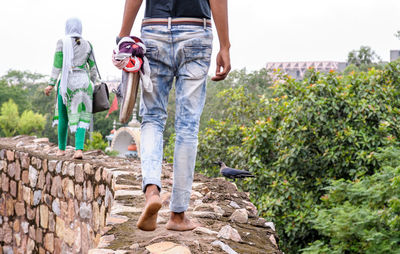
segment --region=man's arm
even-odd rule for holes
[[[123,16],[123,20],[121,28],[119,35],[120,38],[127,36],[129,36],[134,22],[141,5],[143,0],[126,0],[125,3],[124,13]]]
[[[220,45],[220,50],[217,56],[217,66],[215,76],[211,78],[213,81],[217,81],[224,80],[227,76],[231,69],[230,56],[229,50],[230,50],[229,32],[228,25],[228,11],[227,0],[210,0],[210,5],[214,21],[217,31],[219,39]]]

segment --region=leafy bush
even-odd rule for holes
[[[19,119],[18,107],[11,98],[10,100],[9,98],[8,102],[6,102],[1,105],[0,114],[0,126],[3,133],[6,137],[8,137],[12,136],[16,133]]]
[[[46,120],[44,116],[40,114],[34,112],[30,110],[23,112],[19,120],[17,128],[19,134],[30,135],[34,135],[44,130],[46,122]]]
[[[312,254],[335,253],[352,253],[356,254],[369,253],[374,254],[385,253],[400,253],[400,231],[399,233],[400,222],[400,150],[392,149],[388,149],[379,156],[383,161],[383,165],[381,170],[371,176],[366,176],[360,179],[353,181],[340,179],[342,180],[333,181],[331,186],[327,188],[330,192],[321,198],[322,200],[321,208],[316,211],[316,217],[313,221],[315,224],[314,228],[323,235],[323,238],[311,244],[311,246],[303,250],[303,253]]]
[[[84,149],[85,151],[90,150],[100,150],[104,151],[108,144],[107,143],[103,138],[102,134],[99,132],[93,132],[92,135],[92,139],[87,139],[87,141],[85,145],[84,144]]]
[[[9,101],[2,104],[0,111],[0,124],[1,130],[5,136],[9,137],[17,134],[32,135],[39,135],[44,128],[46,123],[46,118],[42,115],[29,110],[24,111],[21,116],[19,116],[18,109],[18,105],[10,98]]]
[[[257,206],[261,215],[276,222],[279,235],[282,237],[281,245],[287,253],[296,253],[308,244],[324,237],[312,225],[313,212],[321,201],[320,197],[324,195],[331,179],[341,179],[355,180],[365,175],[371,175],[380,167],[379,162],[374,155],[379,148],[395,144],[400,134],[400,95],[399,85],[400,63],[389,63],[383,70],[372,69],[368,72],[352,73],[345,75],[333,72],[326,74],[319,73],[311,69],[303,81],[297,81],[277,72],[272,89],[274,97],[259,97],[233,89],[226,91],[229,96],[223,96],[225,108],[225,120],[211,121],[200,134],[197,166],[201,171],[210,175],[217,175],[217,168],[210,163],[218,158],[226,161],[228,165],[249,170],[255,174],[256,178],[248,180],[241,184],[243,190],[250,191],[252,200]]]

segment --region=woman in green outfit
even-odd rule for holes
[[[61,156],[65,154],[68,126],[69,126],[71,133],[75,133],[75,151],[73,158],[78,159],[82,159],[82,153],[86,131],[89,127],[92,113],[92,99],[93,87],[97,78],[97,74],[94,60],[92,47],[90,43],[82,38],[82,25],[79,19],[73,18],[67,20],[65,30],[65,37],[57,42],[56,50],[54,58],[54,62],[49,84],[45,89],[45,94],[48,96],[57,83],[57,100],[53,125],[58,124],[58,143],[59,149],[56,155]]]

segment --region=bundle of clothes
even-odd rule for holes
[[[119,69],[123,70],[123,78],[122,86],[126,85],[124,81],[128,73],[132,73],[139,72],[142,88],[148,92],[152,92],[153,86],[150,77],[150,67],[149,62],[145,55],[146,51],[146,46],[140,38],[133,36],[128,37],[123,37],[118,43],[117,48],[113,50],[112,60],[113,64]],[[126,90],[123,86],[122,90]],[[119,86],[118,90],[122,89]]]

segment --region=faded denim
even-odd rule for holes
[[[170,205],[171,211],[179,213],[188,210],[193,180],[198,141],[198,133],[200,117],[205,103],[207,75],[210,63],[212,47],[212,29],[199,26],[183,25],[173,25],[169,30],[166,25],[142,26],[142,38],[147,48],[146,55],[150,63],[153,92],[149,93],[142,90],[140,108],[140,113],[142,117],[141,132],[141,161],[144,192],[147,184],[156,184],[161,190],[161,167],[163,155],[163,132],[167,117],[168,96],[175,76],[176,105],[175,126],[176,137],[173,168],[174,168],[172,193]]]

